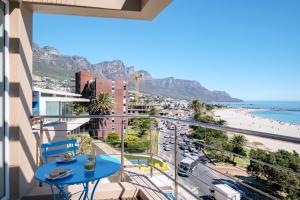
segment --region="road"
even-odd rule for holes
[[[200,197],[208,197],[210,194],[210,188],[219,179],[232,181],[227,177],[223,175],[212,170],[213,165],[209,163],[204,164],[203,162],[199,162],[197,168],[193,171],[193,175],[189,177],[183,177],[179,176],[179,182],[186,187],[195,194]],[[163,142],[166,140],[170,140],[170,138],[164,138],[165,134],[166,135],[174,136],[174,130],[170,130],[165,127],[160,122],[160,126],[164,128],[159,132],[158,145],[158,156],[166,161],[170,163],[174,163],[174,144],[170,144],[171,151],[165,151],[163,148]],[[242,186],[240,186],[246,193],[248,199],[257,199],[258,195],[261,199],[261,196],[248,190]],[[180,149],[177,154],[178,163],[184,158]],[[203,153],[199,151],[199,157],[205,157]],[[172,171],[174,171],[174,166],[170,165]]]
[[[222,178],[215,173],[210,169],[208,167],[201,163],[200,162],[196,169],[193,173],[194,176],[186,177],[180,177],[179,175],[179,182],[185,186],[198,196],[206,196],[210,194],[209,187],[210,184],[211,186],[215,178],[216,179]],[[163,135],[174,135],[174,130],[163,129],[165,130],[161,131],[160,132],[158,142],[159,145],[158,150],[158,156],[171,163],[174,163],[174,147],[172,144],[171,148],[171,151],[164,151],[162,143],[166,140]],[[177,155],[178,161],[182,160],[184,158],[181,153],[181,150]],[[172,169],[175,166],[171,166]]]

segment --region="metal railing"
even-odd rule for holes
[[[44,133],[44,125],[43,123],[45,118],[49,119],[54,118],[54,119],[61,118],[69,119],[80,118],[98,119],[109,118],[122,118],[120,138],[120,146],[121,166],[121,181],[124,180],[125,167],[129,167],[124,164],[125,153],[128,149],[125,145],[124,135],[125,137],[124,128],[125,124],[123,119],[138,118],[148,118],[167,121],[174,125],[174,148],[172,148],[174,160],[171,161],[161,157],[158,153],[155,155],[153,147],[153,132],[155,128],[152,123],[149,127],[150,139],[150,149],[142,154],[150,157],[150,163],[147,164],[150,166],[150,176],[152,177],[155,170],[161,173],[174,182],[174,195],[177,200],[179,196],[179,187],[181,188],[195,198],[200,198],[184,184],[180,183],[178,175],[178,166],[179,162],[178,153],[179,152],[178,145],[178,129],[177,124],[185,124],[191,126],[200,127],[205,128],[205,135],[207,129],[219,130],[220,131],[236,133],[244,135],[254,136],[296,144],[300,144],[300,138],[280,135],[269,133],[247,130],[205,123],[193,121],[160,116],[140,115],[81,115],[79,116],[33,116],[32,118],[34,122],[39,122],[39,127],[40,141],[43,141]],[[239,157],[244,158],[257,163],[263,166],[271,167],[277,170],[284,171],[300,178],[300,173],[291,171],[291,169],[266,163],[255,159],[222,149],[220,149],[212,145],[206,143],[206,138],[204,142],[194,142],[200,146],[212,149]],[[277,198],[259,189],[246,184],[239,180],[226,174],[220,172],[208,166],[212,170],[223,175],[252,190],[270,199],[277,199]],[[154,158],[160,159],[169,163],[173,166],[174,170],[173,176],[156,167],[154,164]],[[39,165],[43,163],[40,149]],[[200,182],[206,182],[200,179],[192,174],[193,177]],[[212,184],[210,183],[206,183],[207,187],[211,188]],[[66,130],[52,130],[55,131],[68,131]]]

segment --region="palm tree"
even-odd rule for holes
[[[246,156],[246,154],[245,150],[243,146],[245,145],[247,141],[245,137],[246,136],[240,135],[234,135],[232,139],[231,138],[232,148],[232,152],[236,154],[243,155],[241,156]],[[233,153],[233,162],[235,161],[235,157],[236,157]]]
[[[189,108],[194,110],[195,113],[201,113],[202,109],[203,109],[202,104],[201,102],[197,100],[193,100],[189,105]]]
[[[245,137],[246,136],[241,135],[237,134],[239,135],[234,135],[231,141],[232,141],[233,144],[238,145],[244,146],[245,145],[247,141]]]
[[[90,106],[90,110],[92,114],[97,115],[108,115],[110,114],[110,110],[113,108],[113,104],[112,99],[109,93],[108,93],[103,92],[98,95],[98,98],[95,99]],[[104,125],[106,124],[105,121],[107,119],[101,118],[99,120],[99,126],[101,127],[102,133],[102,137],[104,134]]]
[[[92,114],[100,115],[106,115],[110,113],[110,111],[113,107],[113,105],[111,97],[109,93],[101,92],[98,96],[92,103],[90,107],[90,112],[91,110]]]

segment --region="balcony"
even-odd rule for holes
[[[272,199],[280,198],[272,190],[273,185],[266,185],[262,182],[257,181],[261,176],[246,170],[249,165],[262,167],[290,174],[297,179],[300,173],[284,166],[274,165],[237,152],[226,149],[225,145],[215,146],[226,142],[222,138],[212,143],[209,135],[212,130],[222,132],[228,135],[232,134],[250,135],[272,141],[286,142],[288,144],[300,144],[300,138],[286,137],[265,133],[239,129],[186,120],[158,116],[131,115],[127,116],[113,116],[115,118],[129,119],[129,127],[132,120],[147,119],[151,121],[142,138],[150,145],[140,146],[133,145],[138,141],[130,140],[123,131],[117,140],[95,137],[92,141],[92,153],[99,155],[109,155],[121,161],[121,169],[115,174],[100,181],[95,194],[95,199],[167,199],[171,197],[177,199],[209,199],[217,193],[223,194],[225,199],[229,199],[227,195],[218,191],[217,185],[227,185],[239,193],[243,199]],[[71,132],[73,137],[94,136],[94,129],[86,128],[84,124],[74,132],[66,129],[59,132],[47,129],[43,122],[45,118],[61,118],[77,120],[109,119],[111,116],[82,115],[84,116],[36,116],[32,118],[40,122],[38,130],[35,126],[33,131],[38,145],[34,148],[38,153],[36,168],[43,164],[41,153],[40,144],[69,138]],[[46,185],[33,181],[32,188],[23,199],[30,199],[51,198],[51,189]],[[82,189],[81,185],[74,185],[67,188],[70,199],[78,199]],[[203,129],[203,140],[192,141],[190,127]],[[188,158],[191,160],[190,171],[184,171],[181,161]],[[227,165],[218,166],[217,161],[220,156],[228,159]],[[183,149],[182,142],[194,147],[187,152]],[[230,164],[232,158],[244,162],[236,165]],[[126,120],[122,120],[122,128],[128,125]],[[127,134],[134,135],[131,129]],[[256,148],[252,146],[247,146],[251,150]],[[84,144],[79,142],[79,146]]]

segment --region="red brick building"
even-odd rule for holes
[[[92,100],[96,98],[100,93],[105,92],[110,94],[112,98],[113,102],[113,108],[110,112],[111,115],[119,116],[128,114],[128,81],[118,80],[112,80],[106,79],[94,78],[94,74],[91,72],[86,72],[83,71],[76,73],[76,93],[82,94],[84,98],[89,98]],[[113,117],[105,120],[104,123],[103,130],[99,123],[94,123],[93,129],[96,129],[95,136],[106,138],[109,133],[115,132],[120,135],[122,131],[122,117]],[[124,133],[127,134],[127,128],[128,120],[124,118]]]

